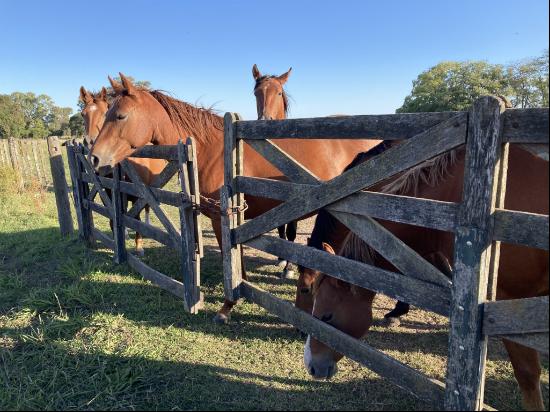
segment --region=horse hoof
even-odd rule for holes
[[[229,316],[224,314],[218,313],[217,313],[213,319],[214,323],[221,325],[227,325],[229,322]]]
[[[378,326],[388,328],[398,327],[400,324],[400,319],[397,317],[384,317],[384,318],[376,322],[375,321],[375,326]]]
[[[289,269],[285,268],[281,274],[281,279],[293,279],[294,277],[294,270]]]
[[[277,262],[277,266],[280,267],[286,267],[287,265],[287,261],[283,259],[279,258]]]
[[[145,253],[144,254],[144,250],[143,248],[139,248],[135,250],[136,254],[139,256],[143,257]]]

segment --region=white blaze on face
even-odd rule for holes
[[[311,338],[309,334],[304,349],[304,364],[309,374],[310,366],[310,365],[312,361],[312,357],[310,343]]]
[[[97,110],[97,106],[95,105],[89,105],[91,106],[87,107],[87,110],[90,111],[95,111]]]

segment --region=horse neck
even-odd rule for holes
[[[314,229],[313,229],[309,243],[309,246],[322,250],[322,243],[326,243],[333,247],[334,250],[339,251],[343,245],[346,238],[349,233],[349,229],[337,219],[324,209],[321,209],[315,221]]]

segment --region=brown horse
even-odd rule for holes
[[[91,147],[99,134],[104,123],[106,113],[109,107],[109,97],[104,86],[99,93],[91,93],[81,86],[80,91],[80,100],[84,105],[81,114],[84,120],[85,128],[84,146]],[[128,159],[135,167],[142,180],[147,184],[150,184],[158,174],[162,171],[166,163],[163,159],[135,158]],[[136,231],[135,242],[135,251],[140,255],[144,254],[142,235]],[[149,216],[150,212],[149,204],[144,207],[145,213],[145,222],[149,224],[150,220]],[[138,199],[129,195],[128,200],[134,202]],[[139,221],[141,210],[136,217]],[[120,87],[118,83],[113,81],[114,84]],[[110,197],[110,191],[106,190],[109,197]],[[112,227],[112,221],[110,223]]]
[[[287,118],[290,106],[288,95],[284,88],[292,69],[291,67],[286,73],[279,76],[271,75],[262,75],[259,70],[256,64],[254,64],[252,70],[253,77],[255,81],[254,92],[256,101],[258,120],[278,120]],[[278,234],[281,239],[286,239],[293,243],[296,238],[297,230],[297,221],[293,221],[278,227]],[[294,273],[291,267],[291,263],[283,259],[279,258],[278,265],[284,268],[280,278],[292,278]]]
[[[372,323],[372,303],[375,293],[310,270],[305,270],[314,292],[313,316],[357,338],[363,337]],[[460,148],[417,167],[389,181],[375,187],[374,191],[383,191],[430,199],[460,203],[463,186],[464,166],[464,149]],[[548,251],[502,243],[498,276],[497,299],[513,299],[549,295]],[[513,144],[510,149],[507,188],[506,209],[548,214],[549,171],[547,162]],[[454,237],[452,233],[433,230],[390,222],[380,222],[391,232],[422,256],[439,256],[431,262],[443,269],[452,267]],[[504,340],[522,394],[525,409],[544,409],[540,386],[540,365],[538,351],[510,341]],[[362,259],[358,259],[358,248],[349,245],[357,245],[357,237],[328,213],[319,214],[315,226],[330,227],[327,238],[332,238],[343,256],[364,261],[389,270],[396,270],[393,266],[371,250],[362,241]],[[317,378],[328,378],[336,373],[336,364],[342,356],[313,338],[308,337],[304,353],[306,366],[310,374]],[[321,247],[330,253],[335,253],[330,244],[324,243]]]
[[[202,195],[213,200],[219,199],[219,191],[223,183],[223,119],[209,110],[196,107],[168,96],[158,91],[150,91],[136,87],[125,76],[121,74],[123,88],[116,90],[117,95],[106,115],[105,123],[90,153],[90,159],[96,170],[108,169],[132,154],[135,149],[150,143],[158,145],[172,145],[177,143],[180,138],[191,136],[195,137],[197,148],[199,183]],[[307,140],[283,139],[277,141],[277,145],[296,159],[321,179],[325,180],[338,176],[358,152],[368,150],[381,141]],[[284,179],[280,172],[245,143],[244,150],[244,175],[268,178]],[[250,218],[257,216],[276,206],[279,202],[268,199],[246,196],[248,207],[245,217]],[[221,245],[221,230],[219,213],[212,211],[204,211],[211,221],[219,245]],[[229,313],[235,302],[225,300],[224,305],[215,318],[216,322],[227,322]]]

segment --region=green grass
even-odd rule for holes
[[[206,248],[202,266],[202,287],[206,298],[205,309],[196,316],[183,312],[182,302],[133,273],[126,265],[114,265],[110,251],[101,248],[88,249],[74,236],[63,240],[59,235],[53,194],[48,192],[20,194],[0,193],[0,410],[59,409],[143,409],[208,410],[267,409],[424,410],[430,407],[350,360],[342,360],[338,376],[329,382],[311,380],[302,364],[303,338],[295,331],[256,305],[242,302],[235,308],[230,326],[219,326],[210,321],[223,300],[220,255],[208,222],[204,220]],[[445,318],[413,309],[400,327],[390,330],[373,327],[366,341],[433,377],[442,379],[445,372],[447,326]],[[499,409],[520,409],[520,396],[501,343],[492,340],[487,373],[486,401]],[[292,300],[294,283],[277,279],[272,257],[247,250],[247,265],[252,281],[282,297]],[[146,263],[177,278],[179,260],[174,252],[152,241],[146,241]],[[381,317],[394,302],[384,297],[375,301],[375,317]],[[543,389],[548,405],[548,366],[545,360]],[[108,224],[105,219],[96,218],[96,224],[108,234]]]

